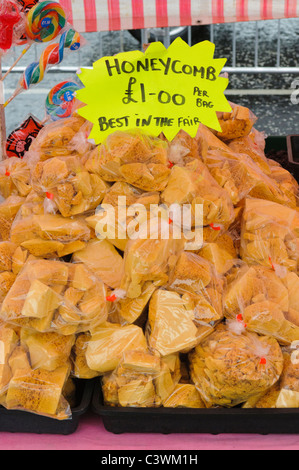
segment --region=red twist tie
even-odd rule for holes
[[[117,298],[115,294],[114,294],[110,296],[108,296],[106,297],[106,301],[111,302],[113,302],[117,300]]]
[[[168,164],[169,168],[172,168],[174,165],[175,164],[169,161]]]
[[[210,226],[213,230],[220,231],[221,230],[221,226],[217,225],[219,226],[212,224],[214,223],[210,224]]]
[[[262,357],[260,360],[260,364],[262,365],[266,365],[267,361],[266,358]]]
[[[247,326],[247,325],[244,321],[243,323],[243,318],[242,314],[238,314],[236,317],[236,319],[238,322],[243,324],[244,328],[248,327]]]
[[[54,196],[53,193],[47,192],[46,193],[46,197],[51,200],[53,200]]]
[[[169,225],[173,223],[173,221],[170,217],[168,222],[169,224]]]
[[[5,176],[10,176],[10,172],[7,170],[6,169]]]
[[[275,268],[272,262],[272,260],[270,256],[269,257],[269,261],[273,270],[275,271]]]

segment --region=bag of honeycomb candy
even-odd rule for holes
[[[190,375],[202,398],[208,408],[217,406],[232,407],[242,404],[252,397],[265,392],[279,380],[283,369],[283,356],[280,345],[274,338],[267,336],[261,336],[246,330],[242,324],[236,321],[230,321],[217,326],[215,331],[209,336],[190,353],[189,358]]]

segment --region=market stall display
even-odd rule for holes
[[[207,128],[201,130],[193,140],[182,133],[171,142],[146,137],[139,133],[116,132],[102,145],[95,147],[88,143],[83,128],[88,124],[74,112],[73,116],[45,125],[22,159],[12,158],[3,161],[2,193],[6,201],[16,197],[16,209],[8,218],[10,227],[3,243],[1,319],[6,337],[2,379],[2,404],[9,409],[20,409],[60,419],[69,417],[70,409],[62,398],[64,384],[68,376],[86,380],[101,377],[105,404],[114,407],[193,407],[201,409],[253,404],[254,397],[263,396],[274,387],[279,394],[285,360],[284,348],[299,340],[297,296],[298,277],[296,231],[298,186],[293,180],[287,191],[297,205],[293,208],[283,201],[273,203],[265,192],[255,193],[254,197],[239,184],[238,198],[233,198],[229,186],[216,179],[217,161],[210,163],[216,148],[221,162],[229,156],[236,165],[257,165],[249,151],[237,152],[240,136],[236,129],[236,140],[221,139]],[[123,246],[111,241],[97,238],[98,207],[105,201],[115,207],[118,196],[128,196],[131,203],[141,202],[150,215],[150,202],[192,202],[196,197],[204,206],[203,228],[205,233],[203,246],[195,251],[185,251],[185,239],[127,239]],[[155,178],[152,185],[124,179],[121,167],[135,164],[147,166],[157,164],[163,173],[163,183],[158,187]],[[281,169],[267,158],[260,148],[259,153],[266,172],[259,167],[260,178],[275,183],[271,168]],[[46,380],[54,384],[51,401],[44,395],[42,383]],[[39,396],[30,398],[30,383],[40,382]],[[87,153],[79,151],[85,136]],[[250,125],[247,135],[258,137]],[[276,406],[289,402],[281,397]],[[94,162],[104,162],[104,170]],[[25,386],[26,397],[21,394]]]
[[[158,137],[138,130],[116,130],[98,145],[88,139],[92,124],[78,113],[80,104],[73,95],[80,87],[74,82],[61,82],[51,89],[46,102],[47,119],[19,155],[10,155],[0,162],[0,236],[0,404],[8,410],[18,410],[63,421],[72,417],[72,380],[100,379],[98,392],[103,394],[104,404],[112,408],[187,409],[213,410],[259,408],[298,408],[298,370],[290,352],[299,342],[298,202],[299,185],[293,176],[265,154],[265,136],[254,128],[258,118],[246,107],[231,102],[232,112],[217,113],[221,130],[214,130],[200,123],[195,138],[182,130],[171,140],[162,131]],[[47,46],[39,60],[27,68],[14,95],[41,82],[48,68],[61,62],[66,49],[74,51],[82,46],[82,36],[66,23],[64,11],[54,2],[40,2],[27,15],[27,37],[44,43],[60,35],[60,40]],[[173,208],[176,204],[182,217],[187,206],[191,229],[201,229],[203,243],[191,249],[183,224],[177,227]],[[198,204],[203,208],[200,226],[195,215]],[[113,222],[107,216],[111,207],[116,217]]]

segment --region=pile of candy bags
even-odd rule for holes
[[[296,345],[299,340],[299,239],[298,184],[291,174],[265,155],[265,136],[254,128],[257,119],[249,109],[232,103],[233,112],[218,115],[222,134],[200,125],[195,139],[181,130],[171,143],[162,135],[154,138],[136,131],[112,133],[99,147],[89,142],[90,124],[75,112],[71,117],[45,125],[22,159],[12,157],[0,162],[0,237],[0,404],[7,408],[27,411],[61,420],[70,418],[75,397],[75,380],[101,377],[104,404],[116,407],[214,408],[218,407],[299,408],[299,366],[296,357]],[[190,207],[192,227],[196,226],[194,211],[196,205],[202,206],[202,244],[191,250],[184,236],[177,238],[172,218],[156,218],[150,234],[141,230],[152,216],[152,207],[171,208],[173,204]],[[107,222],[108,205],[118,215],[116,220]],[[163,236],[166,224],[169,237]]]

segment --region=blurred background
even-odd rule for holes
[[[192,27],[94,33],[82,33],[87,42],[81,50],[67,54],[60,68],[50,70],[44,80],[38,85],[16,97],[6,108],[6,125],[8,134],[18,126],[30,113],[42,121],[45,117],[44,105],[47,94],[55,84],[68,79],[80,82],[75,72],[81,67],[91,67],[94,62],[103,56],[110,56],[121,52],[142,49],[143,43],[161,39],[166,46],[179,35],[191,45],[207,39],[215,43],[216,47],[215,58],[227,58],[226,70],[230,81],[227,93],[228,100],[250,107],[258,118],[257,128],[273,136],[299,134],[299,18],[277,20]],[[5,99],[10,97],[17,86],[22,72],[27,65],[34,61],[38,61],[44,46],[34,45],[19,63],[14,72],[9,75],[5,81]],[[24,46],[13,49],[3,60],[4,72],[23,50]]]

